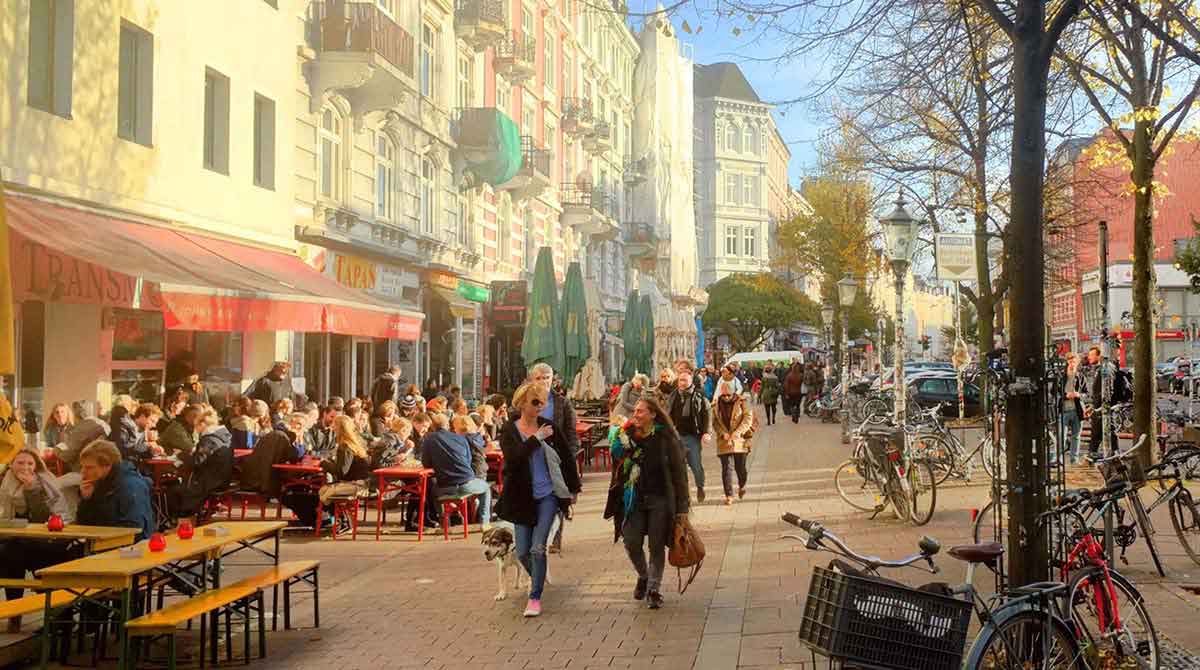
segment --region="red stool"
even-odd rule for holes
[[[359,500],[358,496],[338,496],[330,498],[328,502],[332,507],[334,521],[331,531],[331,538],[336,540],[338,527],[337,518],[343,514],[349,514],[351,520],[352,534],[352,541],[357,539]],[[318,502],[315,526],[315,536],[320,537],[325,503]]]
[[[606,471],[611,470],[611,453],[610,446],[606,444],[597,444],[593,446],[593,469],[601,471]]]
[[[458,496],[439,497],[438,501],[441,505],[441,522],[445,541],[449,539],[449,529],[450,515],[456,511],[463,516],[464,539],[468,538],[470,521],[472,517],[471,513],[475,505],[476,494],[463,494]]]

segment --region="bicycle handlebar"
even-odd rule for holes
[[[1094,460],[1093,463],[1098,464],[1108,463],[1129,457],[1130,455],[1144,444],[1147,438],[1147,434],[1143,433],[1135,443],[1125,451],[1117,453],[1111,456],[1101,459]]]
[[[936,575],[940,570],[933,560],[933,556],[940,551],[940,544],[932,538],[922,537],[920,542],[921,552],[897,561],[889,561],[876,556],[870,556],[859,554],[851,549],[835,534],[829,531],[818,521],[801,519],[792,513],[786,513],[781,516],[783,521],[804,530],[809,536],[807,547],[813,550],[823,549],[839,554],[856,562],[873,571],[879,568],[896,568],[909,567],[921,560],[928,562],[929,568],[923,568]],[[823,544],[826,539],[833,545],[837,551],[830,549]]]

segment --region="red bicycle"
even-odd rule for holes
[[[1069,491],[1060,497],[1056,506],[1041,516],[1058,520],[1051,526],[1068,531],[1071,548],[1059,566],[1061,581],[1067,585],[1064,611],[1069,611],[1080,649],[1090,668],[1133,668],[1158,669],[1160,662],[1159,646],[1156,632],[1141,594],[1129,580],[1111,567],[1102,545],[1084,519],[1081,508],[1102,505],[1109,498],[1124,495],[1126,482],[1116,482],[1103,488],[1091,491],[1084,489]]]

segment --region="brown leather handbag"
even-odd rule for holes
[[[676,567],[679,581],[678,592],[682,595],[695,579],[701,567],[705,557],[705,546],[686,515],[678,515],[675,520],[672,543],[668,553],[668,561],[670,565]],[[689,576],[685,584],[682,575],[682,568],[691,568]]]

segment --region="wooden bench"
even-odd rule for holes
[[[281,563],[276,566],[237,582],[234,586],[248,586],[260,589],[274,588],[282,584],[284,592],[284,630],[291,629],[291,620],[290,599],[292,586],[301,583],[309,585],[313,596],[313,619],[315,628],[319,628],[319,560],[301,560]],[[276,590],[273,594],[273,610],[272,631],[277,628],[278,596]]]
[[[239,609],[242,616],[244,640],[244,662],[248,664],[250,660],[250,624],[252,604],[257,604],[259,623],[259,658],[265,658],[265,635],[263,597],[261,589],[251,584],[239,583],[199,593],[191,597],[127,622],[125,626],[127,635],[132,638],[166,636],[168,640],[168,668],[172,670],[176,667],[176,655],[175,634],[178,626],[195,618],[200,618],[200,666],[204,668],[206,643],[211,639],[210,647],[213,663],[216,664],[219,617],[223,612],[226,617],[225,640],[228,660],[232,660],[231,614]],[[211,616],[211,631],[206,623]]]
[[[17,599],[0,602],[0,620],[44,612],[46,601],[45,594],[40,593],[24,596]],[[56,590],[51,592],[51,608],[55,609],[72,604],[78,597],[75,593],[65,590]],[[96,591],[89,591],[89,595]],[[17,580],[5,580],[9,581],[19,581]]]

